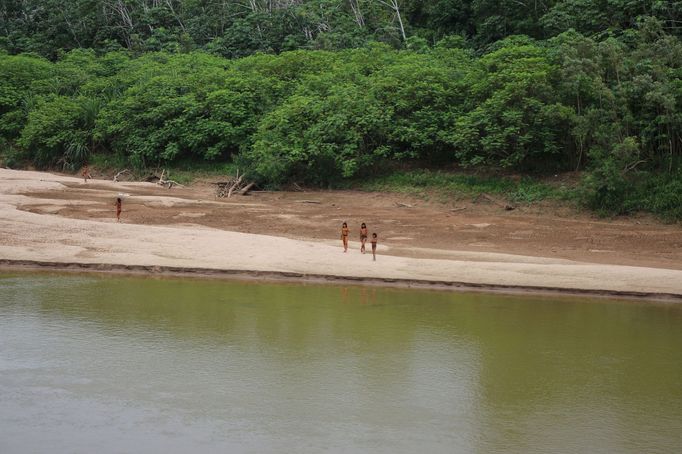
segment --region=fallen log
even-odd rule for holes
[[[476,197],[475,201],[477,201],[481,199],[479,198],[483,198],[509,211],[515,209],[516,207],[510,204],[506,203],[504,203],[498,200],[486,193],[481,193]]]
[[[314,200],[298,200],[295,202],[299,203],[316,204],[320,204],[321,202],[322,201]]]
[[[413,206],[409,204],[405,203],[397,202],[395,202],[395,205],[398,207],[408,208],[412,208]]]
[[[456,208],[450,209],[451,212],[457,212],[467,209],[467,207],[460,207]]]
[[[248,194],[253,187],[255,186],[255,182],[251,182],[245,186],[240,190],[239,189],[239,194],[243,196]]]

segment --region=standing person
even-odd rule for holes
[[[346,222],[343,222],[341,232],[341,238],[343,243],[344,249],[344,253],[347,252],[348,246],[348,240],[349,230],[348,226]]]
[[[120,215],[122,211],[122,201],[121,197],[117,197],[116,202],[116,212],[117,222],[120,222]]]
[[[364,222],[361,225],[360,234],[361,248],[360,250],[364,255],[365,251],[365,245],[367,240],[368,234],[368,230],[366,225]]]
[[[373,233],[372,235],[371,244],[373,257],[373,261],[376,261],[376,257],[377,239],[377,233]]]
[[[84,179],[84,183],[87,183],[87,180],[92,178],[89,172],[89,167],[87,163],[86,163],[83,168],[82,171],[82,175]]]

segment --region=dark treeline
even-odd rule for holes
[[[0,45],[11,53],[34,52],[50,58],[56,57],[60,52],[78,48],[92,48],[102,52],[125,49],[136,52],[206,50],[228,58],[241,57],[257,52],[275,53],[300,49],[335,50],[360,47],[370,42],[383,42],[395,47],[424,44],[433,45],[446,36],[460,35],[470,40],[472,46],[480,49],[505,37],[522,34],[537,39],[548,39],[570,29],[592,36],[605,37],[635,27],[641,17],[656,17],[663,29],[674,35],[682,30],[682,1],[650,0],[290,0],[3,0],[0,4]]]
[[[582,170],[581,199],[595,209],[616,212],[644,210],[682,219],[682,2],[625,0],[511,1],[466,0],[404,1],[385,0],[246,1],[188,0],[6,0],[0,4],[0,94],[0,147],[7,163],[30,162],[40,167],[77,167],[94,155],[108,155],[141,168],[189,161],[236,162],[264,184],[276,186],[293,180],[324,187],[398,164],[415,166],[508,168],[523,173]]]

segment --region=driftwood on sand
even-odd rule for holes
[[[251,182],[245,186],[240,190],[239,191],[239,195],[247,195],[255,185],[255,182]]]
[[[167,179],[166,177],[166,173],[165,169],[163,169],[161,175],[156,183],[158,185],[167,187],[167,189],[170,189],[174,186],[185,187],[173,180]]]
[[[129,174],[132,173],[128,170],[130,169],[125,169],[119,172],[114,175],[113,180],[114,182],[118,182],[120,177],[125,174]]]
[[[243,175],[239,176],[239,172],[237,170],[237,177],[233,184],[230,187],[227,194],[227,198],[230,198],[235,189],[239,188],[241,184],[243,179]]]
[[[477,203],[482,199],[484,199],[494,204],[503,208],[508,211],[513,210],[517,207],[508,203],[505,203],[500,201],[486,193],[480,193],[474,200],[475,203]]]
[[[184,187],[183,185],[174,180],[169,179],[165,169],[163,169],[160,175],[152,173],[142,179],[143,181],[156,184],[170,189],[174,186]],[[133,176],[132,172],[128,169],[123,169],[115,174],[113,178],[113,182],[119,182],[121,177],[126,174],[132,177]]]
[[[256,183],[252,182],[246,183],[244,179],[245,174],[240,175],[238,168],[235,177],[230,177],[225,181],[221,181],[213,183],[216,187],[215,194],[217,198],[230,198],[233,194],[238,194],[243,196],[246,195],[255,187]]]

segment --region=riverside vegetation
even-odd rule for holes
[[[191,164],[202,166],[238,166],[263,185],[275,187],[294,182],[326,187],[342,187],[352,180],[374,187],[397,185],[460,187],[484,185],[506,188],[522,200],[532,200],[556,193],[531,177],[578,170],[582,176],[575,192],[584,205],[606,213],[652,212],[669,219],[682,220],[682,1],[645,0],[572,0],[537,2],[502,0],[363,0],[222,1],[202,0],[7,0],[0,7],[0,151],[5,166],[29,164],[42,168],[74,168],[98,158],[139,168]],[[495,184],[474,175],[478,168],[491,173],[528,175],[512,186],[506,178]],[[453,168],[467,168],[470,176],[447,173]]]

